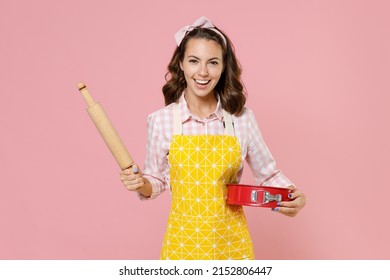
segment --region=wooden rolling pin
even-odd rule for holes
[[[85,84],[83,83],[79,83],[78,88],[84,99],[87,104],[87,111],[89,115],[102,137],[104,141],[122,170],[132,167],[133,172],[137,172],[138,169],[124,144],[116,130],[108,117],[100,103],[95,101],[89,93]]]

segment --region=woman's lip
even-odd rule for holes
[[[197,84],[201,85],[205,85],[209,84],[211,80],[204,80],[194,79]]]
[[[208,82],[203,84],[204,83],[199,83],[198,80],[194,79],[195,85],[196,88],[200,90],[204,90],[208,89],[211,80],[208,80]]]

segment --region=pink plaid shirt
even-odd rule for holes
[[[250,109],[245,108],[243,114],[238,117],[232,116],[234,127],[234,132],[240,143],[242,160],[246,160],[253,173],[255,180],[258,185],[269,186],[286,187],[293,184],[281,171],[277,170],[275,162],[270,152],[263,139],[253,113]],[[169,182],[170,169],[168,161],[169,148],[174,129],[173,110],[173,103],[147,116],[148,117],[147,126],[148,135],[147,139],[147,150],[143,175],[152,183],[152,194],[150,198],[153,199],[170,187]],[[182,127],[183,135],[199,135],[197,134],[219,135],[224,133],[223,118],[223,112],[219,101],[215,112],[203,120],[190,113],[183,93],[179,101],[181,115]],[[237,176],[237,182],[239,182],[243,172],[243,167],[242,163]]]

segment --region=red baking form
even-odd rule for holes
[[[278,202],[283,201],[288,201],[292,200],[287,196],[291,191],[290,189],[277,187],[256,186],[239,184],[228,184],[227,203],[237,205],[250,206],[272,208],[276,207]]]

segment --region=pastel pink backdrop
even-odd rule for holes
[[[48,1],[22,1],[0,0],[0,128],[0,259],[158,259],[170,204],[170,196],[168,192],[154,201],[142,202],[132,193],[126,191],[119,180],[119,169],[87,116],[84,103],[76,88],[78,81],[84,81],[96,99],[102,103],[135,159],[142,167],[145,155],[146,119],[149,113],[164,105],[161,90],[167,65],[175,46],[173,35],[178,29],[204,14],[228,34],[234,43],[243,68],[243,77],[248,93],[248,106],[254,110],[264,137],[280,167],[308,197],[307,207],[293,220],[265,209],[247,207],[246,211],[257,259],[390,259],[390,249],[387,199],[390,195],[388,181],[390,148],[389,118],[390,22],[388,15],[389,1],[198,1],[194,3],[183,1]],[[251,171],[247,167],[242,183],[253,183]]]

